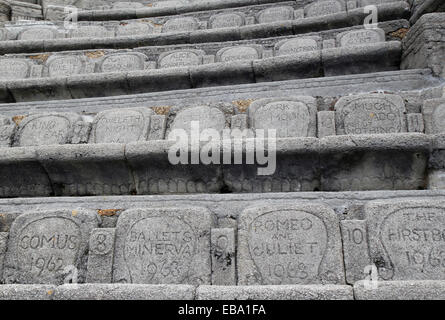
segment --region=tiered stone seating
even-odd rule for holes
[[[68,0],[10,1],[0,1],[0,170],[0,299],[43,299],[47,300],[112,299],[254,300],[259,299],[444,299],[445,263],[443,254],[445,237],[445,54],[444,37],[445,15],[441,3],[433,1],[357,0],[280,1],[276,0],[186,1],[83,1],[78,12],[79,23],[71,30],[64,22]],[[370,6],[378,11],[378,23],[372,26],[364,24]]]

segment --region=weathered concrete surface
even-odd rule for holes
[[[25,101],[65,99],[69,96],[76,98],[85,98],[150,92],[199,87],[210,87],[229,83],[220,81],[235,76],[236,84],[277,81],[320,77],[324,76],[357,74],[361,73],[391,71],[397,70],[400,63],[401,45],[399,41],[387,41],[389,42],[374,43],[361,46],[343,47],[315,51],[301,52],[291,56],[282,56],[266,58],[257,60],[233,63],[213,63],[206,65],[205,69],[198,66],[204,58],[194,53],[196,61],[180,61],[174,64],[175,68],[169,68],[153,70],[142,70],[119,73],[74,74],[66,76],[44,79],[45,86],[39,90],[39,95],[32,94],[40,84],[37,79],[10,79],[0,81],[0,87],[5,86],[13,96],[15,101]],[[175,86],[168,82],[172,78],[182,79]],[[240,73],[239,64],[243,65],[247,69]],[[144,80],[151,79],[151,85],[147,86]],[[349,67],[344,68],[343,63],[350,63]]]
[[[380,281],[375,283],[376,287],[372,287],[372,283],[366,287],[364,281],[360,281],[354,284],[354,298],[357,300],[443,300],[445,297],[445,282],[436,280],[434,281]]]
[[[217,219],[216,227],[222,228],[231,227],[236,227],[236,219],[245,208],[255,206],[264,201],[266,195],[262,193],[252,193],[248,194],[207,194],[130,196],[66,197],[24,198],[0,199],[0,212],[11,212],[10,217],[1,216],[0,226],[4,232],[8,232],[13,221],[19,213],[38,209],[53,210],[75,207],[98,210],[103,222],[103,227],[110,228],[115,228],[117,218],[124,209],[147,207],[174,207],[178,205],[182,207],[198,206],[208,208]],[[399,190],[395,191],[387,190],[371,191],[320,192],[301,192],[267,193],[267,200],[271,205],[290,204],[301,201],[320,202],[329,206],[343,219],[353,219],[364,220],[363,206],[369,201],[378,200],[399,201],[403,200],[422,199],[429,201],[439,200],[445,196],[445,190]]]
[[[4,54],[11,53],[24,53],[73,50],[96,49],[123,49],[157,45],[169,45],[185,43],[198,43],[222,41],[230,41],[293,35],[329,30],[333,28],[344,28],[362,25],[366,15],[361,7],[347,12],[341,12],[324,16],[316,16],[303,19],[292,20],[252,25],[247,25],[235,28],[227,28],[189,31],[185,30],[174,34],[169,33],[128,36],[115,38],[111,37],[105,38],[78,38],[74,39],[62,38],[29,41],[21,40],[0,41],[0,53]],[[400,19],[405,19],[409,17],[409,6],[404,0],[377,6],[379,10],[379,21],[388,21]],[[96,16],[94,20],[100,20]]]
[[[53,299],[56,300],[192,300],[194,297],[195,287],[188,285],[155,285],[133,284],[84,284],[80,285],[72,284],[65,284],[67,285],[58,286],[55,290]]]
[[[445,240],[442,234],[442,226],[445,220],[445,201],[416,201],[398,201],[380,201],[371,202],[364,207],[367,224],[370,258],[372,262],[377,267],[379,279],[388,280],[444,280],[444,275],[442,270],[443,262],[442,252]]]
[[[210,251],[212,262],[212,285],[236,285],[236,236],[235,238],[236,232],[234,228],[213,228],[211,231],[211,253]]]
[[[353,300],[352,288],[350,286],[334,285],[279,285],[259,286],[198,286],[196,293],[196,299],[199,300]]]
[[[445,13],[430,13],[422,16],[409,31],[403,41],[403,51],[401,69],[408,69],[428,67],[432,70],[434,75],[439,76],[443,78],[445,75],[445,65],[443,57],[445,53]]]
[[[55,290],[56,286],[48,285],[38,285],[34,284],[30,285],[14,285],[2,284],[0,287],[0,300],[51,300]]]
[[[423,15],[428,13],[437,12],[441,12],[445,11],[445,4],[440,0],[413,0],[412,9],[412,15],[409,21],[413,24],[417,22],[421,17]]]
[[[61,284],[73,275],[76,281],[83,282],[86,277],[88,242],[91,230],[98,226],[99,220],[97,214],[91,210],[80,209],[78,210],[34,211],[25,213],[17,217],[12,224],[9,236],[3,278],[4,282],[10,284]]]
[[[10,116],[23,115],[33,112],[42,112],[69,111],[82,113],[84,111],[95,113],[105,110],[118,108],[122,105],[129,107],[147,107],[170,106],[186,107],[192,105],[201,105],[205,103],[217,103],[221,102],[239,104],[249,103],[249,99],[267,98],[281,96],[310,95],[323,97],[323,107],[319,110],[329,110],[333,99],[343,95],[363,93],[386,90],[402,94],[408,103],[409,112],[419,112],[424,99],[438,98],[442,96],[442,89],[443,83],[438,79],[431,76],[431,71],[427,69],[412,70],[394,71],[329,77],[248,84],[241,84],[218,87],[196,88],[192,89],[187,83],[188,72],[181,73],[179,78],[174,78],[178,73],[169,73],[165,78],[166,83],[170,83],[169,91],[159,92],[145,92],[141,89],[138,95],[92,98],[81,98],[75,99],[71,96],[60,97],[61,100],[32,101],[0,104],[1,114]],[[142,76],[136,81],[151,80],[143,83],[147,87],[151,87],[152,77]],[[15,101],[13,96],[5,95],[3,101],[10,102]],[[43,82],[38,79],[40,87]],[[176,86],[170,86],[173,81]],[[152,71],[156,76],[156,71]]]
[[[238,268],[238,285],[319,284],[341,284],[345,283],[344,276],[341,239],[338,218],[332,209],[319,204],[302,203],[294,206],[260,206],[246,209],[239,217],[237,262]]]
[[[145,209],[131,209],[122,213],[119,217],[116,228],[115,253],[113,268],[113,282],[139,284],[211,284],[210,235],[212,220],[210,214],[206,208],[191,208],[167,208]]]
[[[276,165],[266,163],[267,167],[258,163],[241,165],[234,164],[212,163],[208,166],[203,162],[175,165],[170,163],[168,153],[174,142],[166,140],[149,141],[144,143],[43,146],[38,147],[25,157],[17,158],[23,148],[7,148],[0,165],[0,169],[7,173],[2,181],[4,197],[11,197],[23,195],[38,196],[53,194],[60,196],[154,194],[197,193],[219,193],[225,185],[228,190],[245,193],[260,192],[279,192],[325,190],[330,191],[363,190],[378,190],[382,188],[389,190],[412,189],[424,188],[426,184],[428,157],[431,148],[440,137],[413,133],[381,135],[329,136],[321,139],[313,138],[285,138],[276,140]],[[27,181],[47,181],[46,189],[38,188],[34,190]],[[246,146],[251,146],[262,141],[248,138]],[[16,172],[23,172],[25,183],[15,177]],[[244,146],[241,150],[241,155],[245,158],[250,149]],[[39,171],[30,170],[29,163],[38,166]],[[218,159],[223,159],[222,148],[215,145],[216,150],[221,150]],[[202,145],[199,150],[213,150],[208,146]],[[257,175],[260,168],[265,171],[267,175]],[[22,191],[22,185],[32,189]],[[10,172],[11,167],[15,168],[14,175]],[[391,178],[397,175],[397,181]]]

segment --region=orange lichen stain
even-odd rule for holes
[[[78,212],[77,210],[72,210],[72,215],[73,217],[77,216]]]
[[[156,107],[152,107],[152,109],[156,114],[161,115],[167,115],[169,112],[171,108],[171,106],[158,106]]]
[[[245,113],[254,100],[255,99],[246,99],[244,100],[237,100],[232,102],[232,104],[234,104],[241,113]]]
[[[376,115],[374,113],[370,113],[370,117],[372,118]]]
[[[158,27],[162,27],[164,25],[156,23],[154,21],[147,19],[142,19],[141,21],[150,23],[151,24],[154,26]]]
[[[27,116],[21,115],[17,115],[19,116],[13,116],[12,119],[16,124],[17,125],[21,124],[19,123]]]
[[[409,28],[401,28],[389,34],[393,37],[396,37],[400,39],[406,38],[405,37],[409,30]]]
[[[105,55],[104,51],[94,51],[90,52],[86,52],[85,55],[90,58],[99,58],[104,56]]]
[[[48,290],[47,293],[48,295],[52,295],[54,292],[54,290]]]
[[[32,55],[27,57],[30,59],[35,60],[39,60],[43,62],[43,63],[46,62],[50,55],[48,54],[40,54],[38,55]]]
[[[101,216],[114,216],[124,210],[122,209],[97,209],[97,213]]]

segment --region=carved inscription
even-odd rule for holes
[[[114,264],[114,282],[158,284],[208,283],[210,279],[210,219],[206,209],[190,208],[166,208],[164,209],[136,209],[125,212],[119,217],[116,232],[116,250]]]
[[[18,218],[12,226],[7,258],[6,283],[63,283],[70,270],[77,270],[83,279],[85,265],[81,265],[82,255],[85,254],[90,230],[98,225],[93,212],[63,211],[52,213],[44,212],[25,214]]]
[[[405,110],[403,100],[399,97],[394,97],[398,99],[387,98],[382,95],[365,95],[359,98],[353,98],[344,100],[340,99],[336,107],[336,119],[337,127],[343,130],[338,134],[379,134],[405,132],[406,126],[404,114]]]
[[[133,9],[142,8],[145,6],[141,3],[135,2],[117,2],[113,4],[112,9],[116,10],[117,9]]]
[[[293,13],[294,15],[294,11],[292,7],[284,6],[280,6],[282,7],[274,7],[266,9],[262,11],[258,14],[258,22],[261,23],[269,23],[286,20],[291,20],[294,18]]]
[[[50,59],[47,63],[48,74],[50,77],[65,76],[69,76],[79,74],[83,72],[85,64],[79,57],[73,56],[61,56],[59,57],[54,57]]]
[[[201,64],[201,57],[197,53],[190,51],[175,51],[177,52],[170,53],[160,58],[159,65],[160,68],[166,68],[179,67],[192,66]]]
[[[34,118],[21,127],[19,133],[20,134],[19,141],[19,146],[32,146],[41,145],[62,144],[66,143],[69,135],[70,127],[70,121],[66,117],[57,115],[42,115]]]
[[[373,210],[375,217],[368,220],[368,230],[370,230],[371,251],[374,264],[378,267],[380,279],[389,280],[426,280],[445,279],[445,207],[443,203],[436,205],[425,201],[420,204],[399,205],[389,209],[382,207]]]
[[[281,138],[288,137],[305,137],[309,135],[310,126],[313,121],[310,111],[307,105],[301,102],[293,101],[276,101],[267,103],[255,108],[253,112],[249,111],[251,126],[256,129],[262,129],[266,130],[271,129],[276,129],[276,136]]]
[[[370,29],[364,29],[360,30],[350,31],[340,35],[339,38],[339,44],[343,47],[347,46],[360,45],[364,44],[381,42],[385,40],[384,32],[380,32],[376,30]]]
[[[195,18],[191,17],[182,17],[180,18],[174,18],[167,21],[164,25],[162,29],[162,32],[181,32],[192,31],[197,30],[199,26],[198,22]]]
[[[7,39],[7,32],[5,28],[0,28],[0,41],[3,41]]]
[[[209,21],[210,27],[211,29],[218,28],[239,27],[245,24],[245,20],[243,16],[239,14],[233,13],[225,13],[223,14],[219,14],[211,17]]]
[[[73,265],[76,260],[80,245],[81,237],[79,228],[77,224],[69,219],[59,218],[43,218],[43,219],[35,221],[26,226],[19,235],[18,242],[15,249],[17,265],[21,266],[21,270],[37,280],[39,278],[49,282],[54,281],[56,274],[61,274],[66,266]],[[51,224],[51,231],[44,227]]]
[[[303,284],[313,282],[318,275],[318,269],[326,249],[327,239],[326,229],[321,219],[307,212],[292,210],[285,210],[267,213],[258,217],[250,224],[249,229],[248,243],[250,255],[256,265],[262,284]]]
[[[239,217],[238,234],[238,285],[296,284],[344,283],[343,258],[341,252],[341,242],[338,218],[332,209],[322,205],[302,203],[295,205],[267,206],[249,208],[243,211]]]
[[[218,60],[222,62],[226,62],[244,60],[252,60],[259,59],[260,57],[258,52],[255,48],[246,46],[241,46],[243,47],[239,47],[225,48],[218,52],[217,55]]]
[[[147,129],[150,123],[150,117],[151,113],[147,110],[127,109],[121,110],[113,110],[101,112],[94,121],[92,138],[94,143],[125,143],[139,141],[143,141],[147,139]]]
[[[0,146],[5,147],[9,147],[11,144],[14,131],[15,133],[16,125],[10,120],[12,119],[2,116],[0,116]]]
[[[154,32],[154,28],[151,24],[145,23],[144,23],[135,22],[124,25],[122,25],[118,26],[116,33],[117,36],[126,36],[141,35],[150,34]]]
[[[290,55],[302,52],[309,51],[317,50],[318,49],[318,45],[316,40],[307,38],[296,38],[298,39],[294,39],[288,40],[280,44],[276,50],[277,50],[277,54],[278,56],[285,55]]]
[[[0,59],[0,79],[13,79],[28,78],[30,71],[30,65],[24,60],[16,59],[12,59],[6,58],[8,59]]]
[[[121,72],[139,70],[144,70],[144,62],[142,56],[134,54],[118,54],[105,57],[101,64],[101,72]]]
[[[131,283],[180,283],[186,276],[189,270],[196,248],[196,244],[197,240],[192,228],[182,221],[176,218],[153,217],[139,221],[133,225],[128,234],[125,242],[124,255],[132,279]]]
[[[332,14],[343,11],[344,10],[344,6],[340,1],[336,0],[321,0],[317,2],[306,7],[306,17],[320,16]]]
[[[114,229],[104,229],[106,230],[98,229],[94,229],[94,231],[91,235],[89,243],[89,249],[91,254],[98,255],[106,255],[112,252],[114,248]]]

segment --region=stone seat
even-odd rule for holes
[[[124,104],[126,108],[141,107],[158,108],[161,113],[168,110],[168,106],[186,107],[192,105],[223,102],[224,103],[232,103],[242,110],[250,105],[251,101],[259,98],[276,97],[289,95],[308,95],[322,97],[324,108],[320,107],[320,111],[329,109],[332,100],[339,96],[368,92],[377,92],[383,88],[388,91],[398,93],[408,102],[407,111],[411,113],[420,112],[423,101],[432,97],[439,98],[442,94],[441,80],[432,76],[431,69],[414,69],[405,70],[327,77],[247,84],[215,87],[193,88],[178,88],[174,91],[148,92],[142,87],[131,95],[89,98],[84,97],[89,96],[86,91],[82,98],[75,99],[71,96],[66,96],[65,100],[41,100],[37,97],[48,99],[56,93],[49,95],[38,95],[44,88],[42,82],[38,91],[31,92],[36,96],[34,99],[29,95],[22,97],[19,91],[0,89],[0,96],[5,103],[0,104],[0,115],[11,117],[30,114],[36,112],[56,112],[67,111],[81,113],[96,113],[106,110],[119,108]],[[146,87],[150,83],[145,83]],[[199,95],[199,100],[195,97]]]
[[[274,192],[323,190],[327,191],[393,189],[417,189],[426,187],[427,160],[434,136],[419,134],[389,134],[383,135],[332,136],[320,139],[314,138],[292,138],[278,139],[276,149],[276,169],[271,176],[257,176],[257,172],[263,166],[253,165],[171,165],[168,158],[168,151],[173,144],[173,141],[152,141],[140,143],[117,144],[60,145],[19,148],[3,148],[0,163],[2,197],[33,196],[66,196],[154,194],[203,193],[219,193],[225,184],[233,192]],[[398,177],[396,183],[392,179],[393,175]],[[245,157],[245,149],[241,152]]]
[[[355,283],[354,287],[347,286],[319,285],[257,286],[200,286],[196,287],[184,285],[133,285],[111,284],[89,284],[77,285],[69,284],[60,286],[46,285],[0,285],[0,300],[120,300],[166,300],[170,299],[179,300],[265,300],[320,300],[324,299],[331,300],[354,300],[443,300],[444,281],[392,281],[378,282],[376,288],[365,289],[363,281]]]
[[[297,79],[303,79],[337,75],[344,75],[399,70],[401,45],[397,40],[379,43],[348,47],[335,48],[316,51],[301,52],[293,55],[267,58],[256,60],[244,60],[221,63],[211,63],[197,66],[154,69],[116,73],[108,73],[80,74],[67,77],[14,79],[0,80],[0,88],[12,94],[14,101],[59,100],[63,99],[135,94],[136,93],[219,86],[260,82],[267,82]],[[173,77],[176,81],[172,82]]]
[[[299,35],[311,32],[317,32],[334,29],[361,26],[365,15],[362,9],[355,9],[347,13],[339,13],[326,16],[313,17],[295,20],[289,20],[282,22],[275,22],[242,26],[238,28],[228,28],[188,31],[183,30],[175,33],[159,33],[143,35],[101,38],[77,38],[69,39],[57,38],[45,40],[20,40],[0,41],[0,54],[17,53],[29,53],[74,50],[96,49],[131,48],[143,46],[211,42],[244,40],[280,36]],[[395,2],[378,6],[380,14],[379,22],[383,22],[409,18],[409,8],[407,2]],[[110,26],[108,32],[114,32]],[[409,27],[405,24],[404,28]]]

